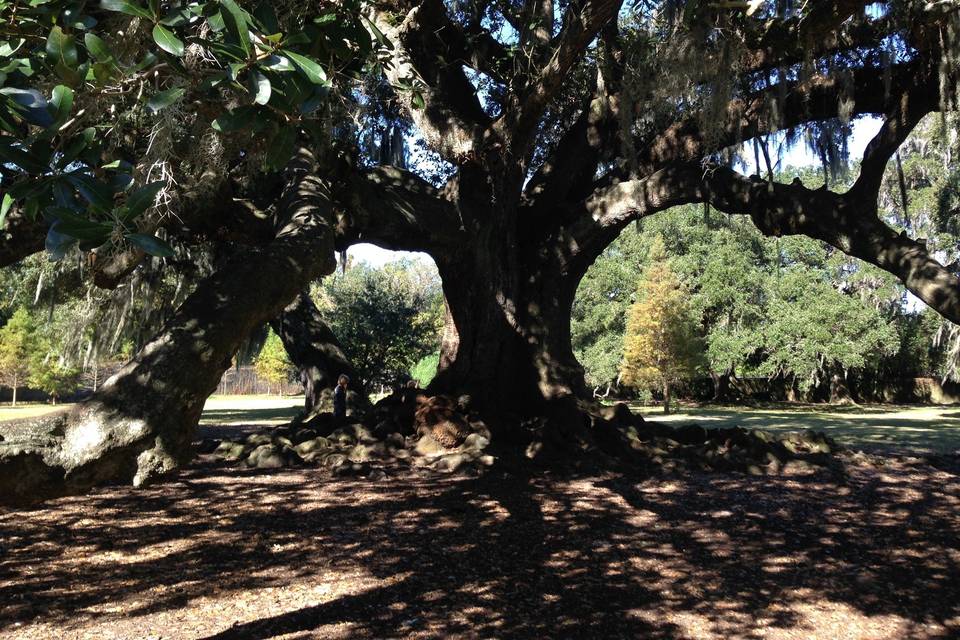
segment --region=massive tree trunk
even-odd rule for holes
[[[877,193],[886,163],[923,115],[942,107],[956,89],[956,73],[942,73],[945,25],[958,17],[951,3],[918,4],[912,29],[892,32],[881,17],[860,28],[867,0],[825,0],[798,19],[773,17],[755,25],[731,63],[738,72],[735,95],[720,112],[699,113],[694,100],[671,122],[636,120],[638,114],[688,102],[680,96],[631,95],[623,76],[630,70],[615,23],[623,1],[524,2],[518,15],[501,3],[520,40],[507,48],[483,27],[485,15],[453,19],[442,1],[383,0],[365,6],[368,18],[390,39],[392,60],[383,69],[393,87],[417,87],[393,95],[430,146],[455,168],[453,177],[439,190],[411,173],[390,167],[352,171],[333,182],[338,250],[358,241],[431,254],[439,267],[448,304],[441,363],[434,390],[470,394],[481,411],[504,417],[501,433],[510,433],[526,418],[542,416],[559,427],[585,425],[582,407],[591,400],[570,345],[570,310],[577,287],[587,268],[630,222],[680,204],[705,202],[726,213],[749,216],[765,235],[807,234],[888,270],[945,317],[960,322],[960,280],[935,260],[923,245],[893,231],[877,215]],[[184,460],[202,404],[236,346],[255,324],[276,318],[312,277],[329,267],[329,232],[320,224],[298,225],[201,286],[170,324],[115,378],[67,420],[60,446],[47,452],[7,452],[0,479],[17,480],[14,499],[54,495],[110,479],[144,483]],[[870,114],[884,117],[884,126],[866,151],[857,183],[847,195],[749,178],[714,162],[716,155],[749,139],[842,115],[849,117]],[[320,362],[311,384],[326,384],[338,364],[319,346],[330,342],[298,306],[284,329],[296,360]],[[834,74],[831,60],[875,45],[895,33],[913,52],[884,68],[857,54],[864,62]],[[582,103],[562,93],[577,65],[595,64]],[[465,66],[501,85],[488,95],[495,108],[481,104]],[[774,72],[808,60],[816,55],[813,75]],[[0,264],[26,254],[0,249]],[[463,2],[457,11],[466,15],[481,6]],[[721,54],[707,39],[705,59]],[[311,210],[310,221],[328,219]]]
[[[446,298],[446,314],[441,346],[440,370],[432,386],[439,391],[468,393],[480,406],[523,417],[542,415],[546,404],[573,397],[585,398],[589,396],[581,367],[574,356],[570,341],[570,312],[579,279],[538,262],[539,255],[523,255],[507,246],[499,246],[496,258],[490,258],[485,250],[476,250],[451,256],[436,256]]]
[[[291,182],[283,203],[285,222],[272,243],[240,254],[209,278],[200,283],[170,321],[148,344],[89,400],[77,406],[70,414],[53,418],[54,446],[4,445],[0,451],[0,483],[5,489],[0,501],[9,504],[23,504],[55,496],[76,493],[106,482],[128,482],[140,487],[188,461],[193,453],[191,442],[206,399],[212,393],[243,340],[256,327],[274,318],[311,280],[334,269],[332,214],[327,185],[314,176],[312,157],[303,151],[291,165]]]
[[[626,60],[614,18],[622,3],[600,0],[570,3],[560,20],[552,3],[525,3],[521,23],[563,24],[555,36],[521,28],[518,46],[534,63],[527,72],[518,72],[509,53],[476,24],[458,25],[441,2],[386,0],[371,9],[370,17],[395,45],[394,64],[385,68],[389,81],[401,87],[410,74],[422,79],[418,106],[412,91],[395,96],[431,147],[458,169],[440,191],[425,189],[409,174],[386,168],[368,174],[374,185],[352,186],[352,201],[367,201],[359,208],[391,213],[385,219],[362,215],[344,241],[361,238],[387,247],[426,251],[436,260],[442,279],[447,305],[439,374],[431,386],[436,391],[467,394],[486,412],[519,417],[568,417],[591,400],[570,344],[570,309],[578,285],[587,268],[630,222],[680,204],[707,202],[723,212],[750,216],[765,234],[803,233],[823,240],[901,276],[908,287],[948,317],[960,319],[960,283],[915,242],[899,237],[876,216],[878,178],[887,159],[923,115],[938,108],[937,45],[918,30],[909,36],[923,53],[883,71],[865,64],[844,77],[781,78],[776,86],[742,90],[704,131],[703,113],[688,112],[665,126],[634,134],[630,124],[648,96],[632,96],[625,88]],[[852,91],[857,96],[853,113],[883,115],[886,124],[863,160],[863,177],[850,195],[807,189],[801,184],[781,185],[746,177],[706,159],[724,149],[773,131],[834,118]],[[860,0],[825,3],[803,20],[775,23],[745,47],[736,66],[757,75],[797,63],[807,55],[828,56],[845,49],[876,44],[879,21],[853,33],[844,25],[866,5]],[[595,39],[597,64],[589,95],[562,124],[563,135],[552,141],[537,171],[530,172],[542,117],[560,93],[564,79]],[[480,104],[460,65],[448,64],[455,58],[505,86],[496,117]],[[933,25],[944,16],[934,10],[922,18]],[[370,196],[386,189],[392,198]]]
[[[278,317],[271,321],[271,326],[281,339],[292,362],[300,371],[305,397],[304,416],[308,417],[320,409],[320,402],[323,390],[335,388],[339,375],[347,375],[350,379],[350,387],[362,398],[366,398],[365,390],[360,387],[360,378],[330,327],[324,322],[319,311],[307,292],[302,292]]]

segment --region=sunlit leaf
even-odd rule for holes
[[[284,51],[283,55],[287,56],[304,74],[312,83],[320,85],[327,83],[327,75],[320,65],[314,61],[300,54],[290,51]]]
[[[248,20],[246,12],[239,7],[233,0],[222,0],[220,4],[224,9],[221,13],[225,27],[229,35],[232,42],[242,48],[246,56],[250,56],[251,48],[249,35]]]
[[[149,10],[133,2],[126,0],[101,0],[101,7],[106,10],[124,13],[130,15],[152,20],[153,16]]]
[[[154,26],[152,34],[154,40],[161,49],[175,56],[180,57],[184,56],[184,43],[165,27],[159,24]]]
[[[254,95],[254,102],[261,105],[269,103],[271,95],[271,85],[269,79],[263,74],[258,71],[253,70],[250,75],[250,79],[251,91]]]

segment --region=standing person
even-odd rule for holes
[[[335,418],[346,418],[346,397],[347,387],[349,383],[349,377],[345,375],[341,374],[338,379],[333,398],[334,414]]]

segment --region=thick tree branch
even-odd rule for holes
[[[581,60],[585,50],[605,25],[616,17],[623,0],[580,0],[570,2],[566,10],[561,30],[551,41],[552,53],[544,66],[527,90],[516,96],[497,124],[500,139],[513,140],[515,154],[526,155],[520,151],[526,149],[533,139],[539,121],[549,103],[558,92],[572,67]]]
[[[880,130],[867,146],[860,167],[860,175],[851,190],[864,200],[877,201],[883,177],[888,162],[911,132],[924,116],[937,108],[936,95],[928,91],[904,92],[885,119]]]
[[[405,105],[412,119],[430,146],[450,161],[455,162],[473,150],[490,120],[482,108],[472,86],[466,77],[458,60],[464,51],[450,51],[450,45],[441,38],[451,24],[442,0],[426,0],[404,13],[400,12],[406,8],[406,2],[381,2],[372,10],[371,19],[394,45],[392,62],[384,69],[388,79],[397,90],[398,99]],[[415,105],[417,92],[401,88],[418,79],[425,83],[422,93],[424,108]]]
[[[763,233],[770,236],[803,235],[822,240],[850,255],[875,265],[898,277],[908,289],[947,319],[960,323],[960,279],[932,257],[923,244],[893,230],[876,216],[876,201],[863,198],[857,190],[839,194],[823,189],[807,189],[798,180],[789,185],[748,178],[727,168],[690,163],[663,169],[646,178],[617,183],[600,189],[579,205],[581,216],[576,224],[569,226],[567,246],[573,247],[567,260],[572,264],[591,263],[603,248],[632,220],[680,204],[705,201],[725,213],[748,215]]]
[[[56,496],[82,492],[103,482],[126,482],[141,487],[187,461],[193,455],[192,436],[207,396],[213,392],[236,350],[254,328],[275,317],[314,278],[334,269],[332,215],[329,184],[316,177],[312,155],[302,150],[289,167],[290,186],[280,204],[289,219],[267,246],[249,249],[199,285],[160,332],[89,400],[76,406],[68,417],[55,417],[61,435],[53,446],[0,446],[0,485],[6,489],[0,496],[0,504],[25,504]]]
[[[876,200],[864,200],[856,190],[840,196],[825,189],[809,190],[797,181],[790,185],[763,183],[745,178],[728,169],[717,169],[707,175],[705,196],[717,208],[725,212],[748,214],[763,233],[774,236],[800,234],[820,239],[847,253],[879,267],[898,277],[907,288],[944,317],[954,322],[960,322],[960,279],[931,256],[925,245],[893,230],[876,216]]]
[[[361,399],[365,400],[367,396],[360,387],[361,379],[329,326],[324,322],[320,312],[306,290],[290,303],[277,318],[271,321],[271,326],[276,334],[280,337],[293,364],[300,369],[305,398],[304,417],[308,417],[319,408],[322,391],[335,386],[339,375],[347,375]]]
[[[875,24],[865,21],[849,21],[852,17],[863,14],[870,0],[834,0],[818,3],[806,14],[784,20],[772,20],[762,23],[762,31],[746,42],[746,53],[741,61],[741,68],[752,71],[771,68],[800,61],[807,57],[817,57],[827,52],[845,49],[865,43],[873,43],[883,38]]]
[[[601,160],[619,155],[622,130],[621,123],[623,63],[623,55],[615,22],[609,22],[600,37],[599,62],[592,91],[576,121],[566,130],[549,155],[530,180],[524,192],[524,198],[536,222],[543,216],[537,215],[566,199],[568,195],[589,191]]]
[[[453,249],[462,241],[464,233],[456,207],[431,185],[413,174],[392,166],[384,166],[348,176],[338,188],[340,207],[336,246],[341,249],[358,242],[367,242],[392,250],[435,252]]]
[[[870,67],[854,70],[850,84],[838,78],[819,76],[803,83],[791,82],[783,89],[777,86],[744,98],[732,100],[728,105],[726,122],[709,141],[696,116],[692,116],[671,125],[668,129],[637,147],[641,172],[648,173],[673,163],[697,160],[730,145],[778,130],[797,126],[805,122],[823,121],[837,116],[844,96],[855,101],[850,116],[889,113],[901,96],[908,94],[918,102],[927,98],[935,100],[939,87],[936,71],[927,59],[918,59],[890,68],[891,90],[886,92],[883,69]],[[778,118],[771,113],[770,103],[781,90],[786,95]]]

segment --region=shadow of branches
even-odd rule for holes
[[[202,464],[170,483],[136,492],[112,488],[91,496],[60,500],[42,509],[0,514],[0,633],[49,628],[65,630],[100,626],[136,630],[141,620],[168,630],[163,637],[218,638],[263,638],[302,633],[314,637],[586,637],[627,638],[776,637],[779,631],[826,638],[838,617],[845,630],[860,628],[868,638],[873,625],[894,637],[949,637],[960,625],[960,583],[957,574],[960,494],[956,476],[923,467],[855,471],[842,485],[816,477],[764,479],[699,474],[670,478],[516,476],[494,472],[475,479],[408,475],[379,482],[324,478],[307,469],[268,473]],[[185,615],[189,624],[170,628]]]

